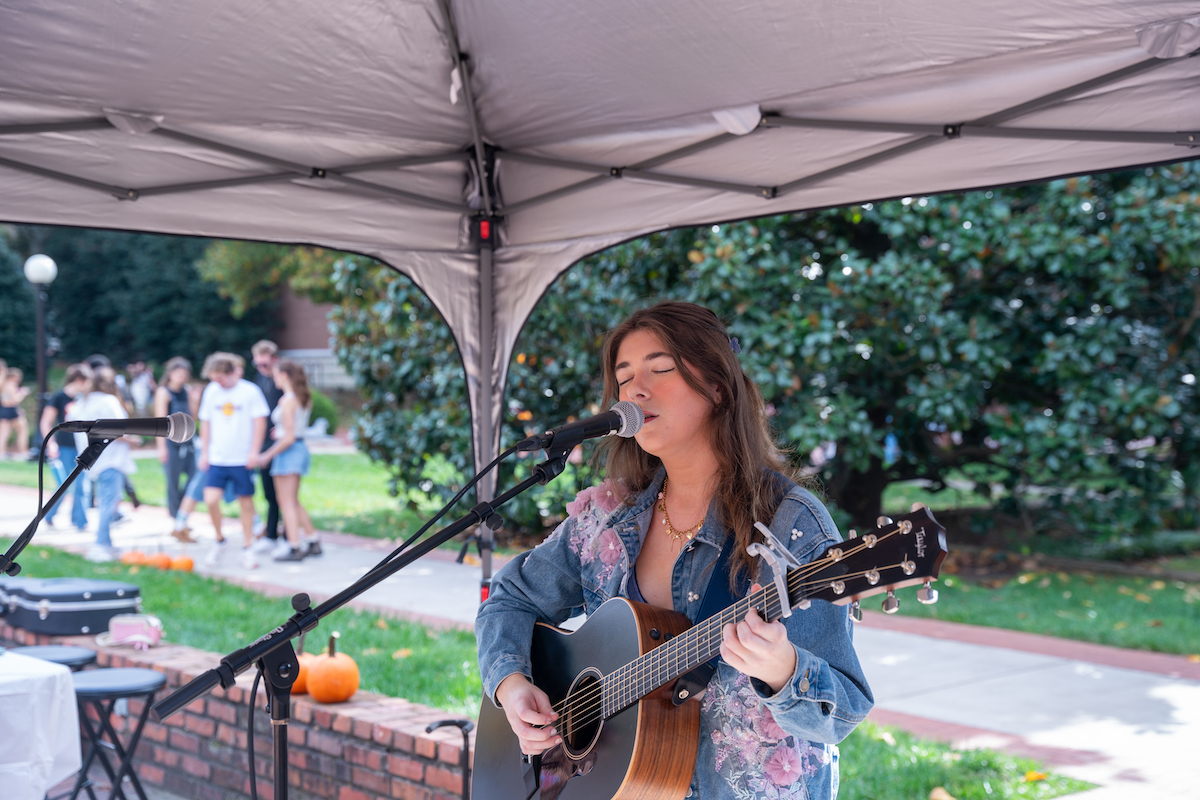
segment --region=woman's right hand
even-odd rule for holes
[[[551,724],[559,716],[553,710],[548,696],[519,673],[513,673],[504,679],[497,688],[496,697],[506,715],[507,721],[519,740],[522,752],[528,755],[537,755],[559,743],[561,739]]]

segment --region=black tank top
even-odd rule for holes
[[[168,415],[180,412],[190,414],[190,408],[187,385],[178,390],[171,390],[166,387],[171,397],[168,407]]]

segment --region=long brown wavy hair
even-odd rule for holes
[[[784,495],[778,472],[794,479],[785,452],[775,445],[767,420],[761,392],[742,369],[723,322],[710,310],[691,303],[668,301],[635,312],[609,333],[603,351],[604,407],[620,399],[615,372],[618,351],[624,338],[636,330],[655,334],[672,357],[688,385],[711,404],[710,444],[718,463],[715,511],[721,523],[737,537],[729,585],[734,589],[741,575],[753,572],[754,564],[744,550],[753,540],[762,538],[753,527],[755,520],[770,523]],[[633,438],[606,437],[599,455],[604,458],[607,476],[623,488],[627,503],[650,485],[662,461],[643,450]]]
[[[295,361],[287,359],[282,359],[276,364],[276,368],[287,375],[293,391],[301,408],[307,409],[311,408],[312,397],[308,382],[306,373],[302,365]]]

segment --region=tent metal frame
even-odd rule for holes
[[[1175,58],[1150,58],[974,120],[939,124],[906,123],[799,117],[766,112],[747,136],[778,128],[842,130],[913,137],[873,153],[773,187],[666,173],[658,168],[743,137],[725,132],[629,165],[601,165],[490,146],[480,120],[470,74],[471,58],[460,47],[458,34],[448,0],[437,0],[447,32],[454,69],[461,78],[462,104],[470,125],[471,143],[455,152],[393,157],[332,167],[306,165],[155,124],[145,132],[184,144],[219,152],[270,168],[271,172],[221,179],[135,188],[114,185],[0,156],[0,166],[110,195],[119,200],[132,201],[150,197],[268,183],[328,181],[335,190],[381,195],[396,202],[472,217],[472,241],[479,263],[479,350],[475,388],[468,377],[477,471],[493,459],[499,443],[492,416],[498,397],[492,393],[495,320],[494,254],[498,225],[508,215],[610,182],[625,179],[753,195],[769,200],[827,180],[958,138],[988,138],[1173,145],[1190,148],[1200,147],[1200,131],[1136,131],[1001,127],[1003,123],[1068,101],[1084,93],[1200,54],[1200,49]],[[466,163],[470,174],[468,200],[444,200],[353,176],[359,173],[394,171],[456,162]],[[505,160],[591,174],[582,180],[507,204],[500,201],[495,181],[496,164]],[[121,130],[104,116],[79,119],[0,125],[0,138],[64,132]],[[484,595],[490,581],[493,532],[483,525],[480,536]],[[495,495],[495,476],[487,476],[478,484],[477,498],[482,503]],[[480,236],[485,221],[490,235]]]

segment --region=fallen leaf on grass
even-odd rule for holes
[[[470,554],[464,556],[464,563],[470,566],[480,566],[482,563],[478,556]]]
[[[1135,596],[1135,600],[1139,602],[1148,603],[1152,602],[1152,598],[1148,595],[1143,593],[1137,593]]]
[[[411,656],[412,652],[411,648],[402,648],[397,650],[392,654],[392,658],[395,660],[403,659]]]
[[[953,796],[948,793],[943,787],[939,786],[930,791],[929,800],[957,800]]]
[[[1128,627],[1128,623],[1124,621],[1121,621],[1114,624],[1114,630],[1121,630]]]
[[[1161,620],[1155,619],[1151,619],[1153,620],[1146,621],[1144,625],[1151,627],[1162,627],[1163,624]]]
[[[1160,580],[1155,580],[1150,584],[1149,589],[1156,591],[1165,589],[1166,585],[1164,581]]]
[[[1130,595],[1134,594],[1134,591],[1128,587],[1121,584],[1118,588],[1118,592],[1123,595]]]
[[[376,622],[374,626],[382,630],[389,630],[389,625],[383,617],[379,617]]]
[[[1025,612],[1020,612],[1017,614],[1017,618],[1022,620],[1028,618],[1029,614]]]
[[[1048,776],[1046,773],[1032,770],[1026,772],[1024,778],[1025,782],[1030,782],[1043,781],[1047,780]]]
[[[881,730],[879,733],[877,738],[890,746],[896,746],[896,741],[892,733],[886,730]]]
[[[375,655],[379,653],[379,648],[374,647],[370,647],[361,651],[361,656],[368,656]]]

